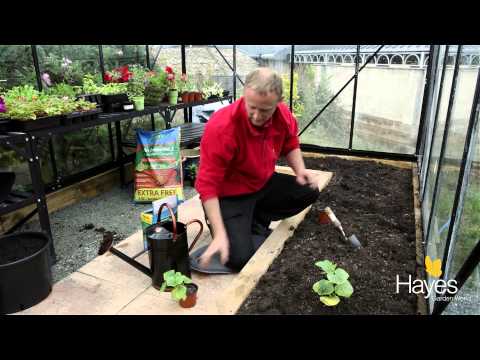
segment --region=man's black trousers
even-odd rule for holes
[[[274,173],[262,189],[252,194],[219,198],[220,208],[223,220],[230,243],[229,258],[226,266],[238,271],[244,266],[263,242],[270,232],[269,228],[270,222],[290,217],[297,214],[316,201],[320,193],[318,188],[313,189],[306,185],[297,184],[295,176],[278,173]]]

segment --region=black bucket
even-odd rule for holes
[[[0,314],[8,314],[13,313],[27,309],[37,304],[46,298],[50,294],[52,287],[52,276],[50,264],[49,251],[50,240],[48,236],[40,232],[23,232],[0,237]]]

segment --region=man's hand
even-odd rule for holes
[[[299,184],[304,185],[308,185],[313,189],[318,189],[318,183],[317,176],[306,169],[305,169],[298,171],[296,175],[296,180]]]
[[[213,255],[220,252],[220,259],[222,264],[224,264],[228,261],[229,255],[229,241],[227,235],[223,234],[224,235],[215,236],[210,244],[206,250],[201,256],[199,261],[199,265],[204,268],[207,268],[210,262]]]

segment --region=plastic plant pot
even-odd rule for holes
[[[176,105],[178,101],[178,90],[170,90],[168,94],[168,100],[170,105]]]
[[[0,237],[0,314],[8,314],[13,313],[27,309],[37,304],[46,298],[50,294],[52,287],[52,276],[50,264],[49,247],[51,239],[45,234],[41,232],[23,232]]]
[[[196,284],[192,283],[190,284],[186,284],[187,290],[187,296],[185,300],[180,300],[179,303],[181,307],[186,308],[191,308],[195,306],[196,305],[197,297],[198,287]]]
[[[132,99],[134,104],[135,108],[136,111],[140,111],[144,110],[145,97],[135,97]]]

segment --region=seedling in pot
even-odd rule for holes
[[[328,279],[323,279],[315,283],[312,288],[314,292],[320,295],[320,301],[327,306],[336,306],[340,301],[340,297],[350,298],[354,290],[348,279],[349,275],[343,268],[337,268],[336,264],[328,260],[315,262],[315,266],[316,266],[322,269],[327,278]]]
[[[163,274],[164,280],[160,289],[161,292],[165,291],[167,287],[171,289],[171,295],[172,299],[179,302],[182,307],[191,307],[195,305],[196,301],[196,293],[198,289],[198,286],[194,284],[190,278],[184,275],[180,272],[176,272],[175,270],[169,270]]]

